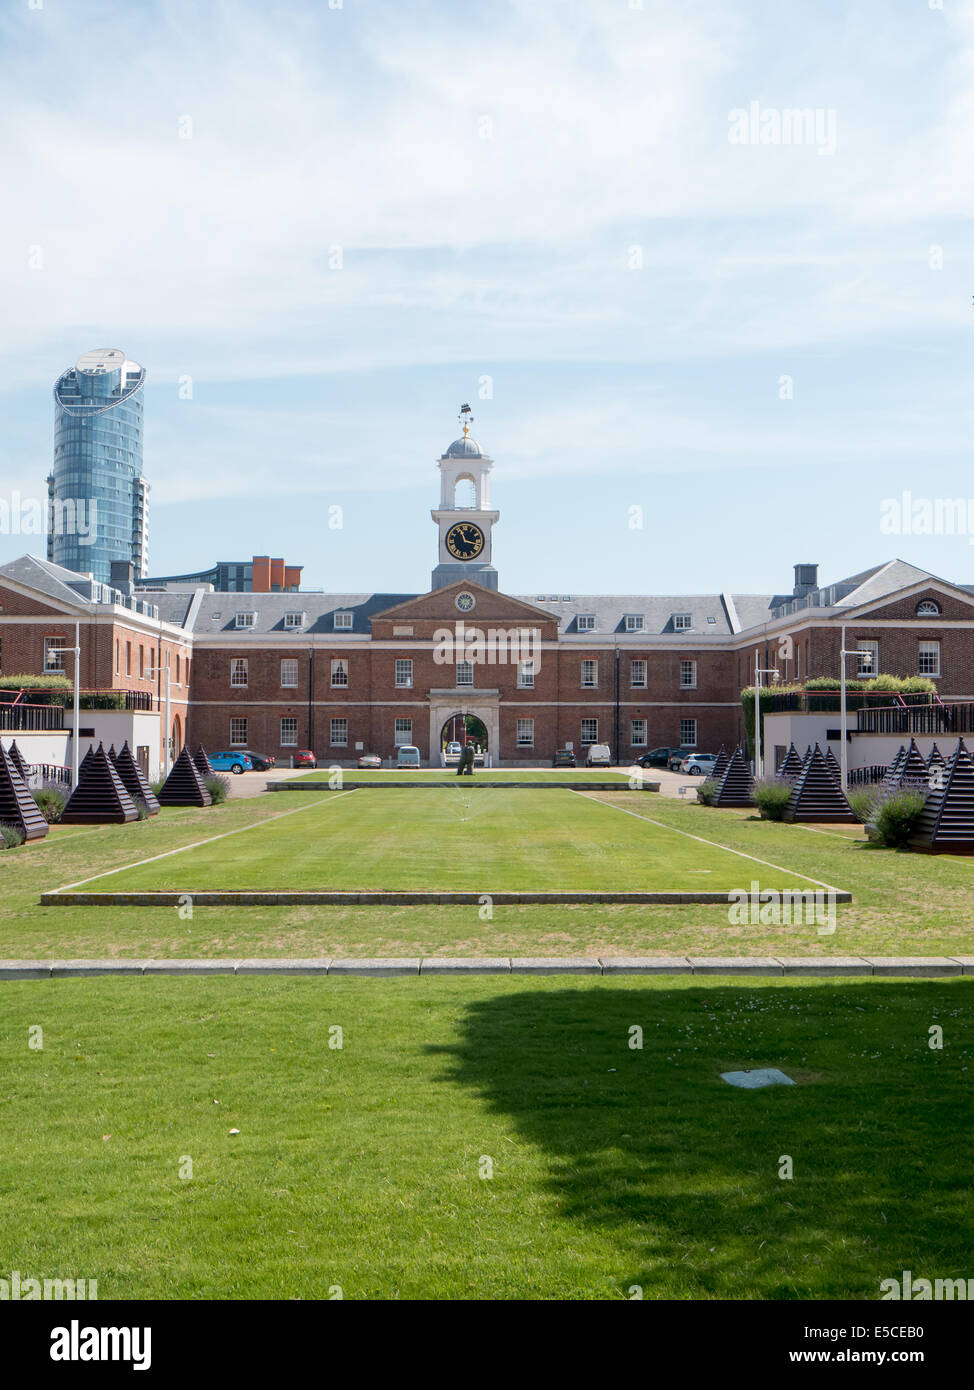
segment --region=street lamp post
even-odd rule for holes
[[[841,627],[840,668],[840,727],[841,735],[840,768],[841,785],[844,795],[848,789],[847,723],[846,682],[845,660],[849,656],[856,655],[862,662],[863,654],[861,648],[846,650],[846,624]]]
[[[760,650],[756,647],[755,652],[755,777],[759,779],[763,774],[760,699],[762,675],[769,675],[775,678],[779,675],[777,668],[762,668],[758,665],[760,658]]]
[[[165,665],[158,667],[148,667],[149,676],[160,674],[165,674],[164,717],[165,727],[163,745],[163,776],[167,777],[170,770],[171,699],[171,685],[170,656],[167,652]]]
[[[79,751],[80,735],[80,621],[75,621],[75,646],[48,649],[48,654],[72,654],[74,658],[74,703],[72,732],[73,744],[72,767],[72,791],[77,787],[80,767],[80,755]]]

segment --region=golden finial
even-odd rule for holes
[[[470,425],[474,422],[470,406],[467,402],[461,405],[458,419],[462,426],[462,433],[465,439],[469,434]]]

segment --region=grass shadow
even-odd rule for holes
[[[547,1155],[547,1190],[562,1216],[600,1229],[618,1253],[620,1296],[637,1283],[649,1298],[877,1298],[880,1280],[908,1269],[927,1277],[967,1277],[974,1217],[967,1159],[974,1053],[968,982],[813,982],[784,986],[663,984],[650,990],[607,981],[592,989],[550,981],[533,990],[497,993],[466,1007],[445,1079],[474,1089],[494,1111],[509,1116],[521,1138]],[[800,1083],[748,1092],[728,1086],[721,1071],[778,1066]],[[929,1028],[944,1027],[944,1049],[931,1050]]]

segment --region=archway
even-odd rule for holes
[[[178,756],[182,749],[183,744],[182,733],[182,726],[180,717],[178,714],[173,717],[171,741],[171,756],[173,760]]]
[[[455,741],[463,745],[468,742],[473,743],[475,750],[486,752],[489,745],[489,734],[485,723],[477,715],[454,713],[443,723],[440,735],[440,752],[445,751],[447,744]]]

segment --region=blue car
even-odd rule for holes
[[[217,771],[228,771],[238,775],[255,769],[250,755],[243,751],[222,751],[208,754],[212,767]]]

